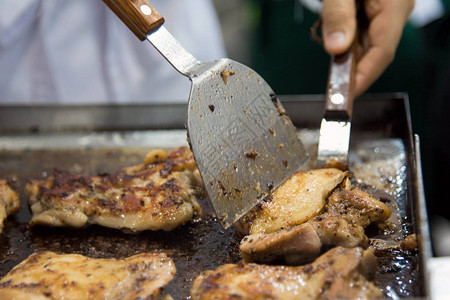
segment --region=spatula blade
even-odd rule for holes
[[[297,131],[274,93],[265,81],[251,69],[229,59],[221,59],[207,71],[193,78],[188,111],[188,124],[189,140],[200,172],[219,221],[225,229],[230,226],[288,178],[294,174],[308,158],[308,154],[297,135]]]
[[[318,165],[323,167],[330,166],[338,166],[343,165],[339,168],[345,169],[345,165],[348,160],[348,155],[351,127],[351,122],[347,121],[330,121],[324,118],[323,118],[321,123],[319,140],[317,161]]]
[[[202,63],[191,54],[162,26],[164,19],[146,0],[103,0],[112,10],[133,32],[141,40],[148,39],[173,67],[192,81],[188,110],[188,132],[192,151],[205,184],[209,196],[221,224],[227,228],[294,173],[307,160],[308,154],[297,136],[296,130],[274,93],[263,79],[252,70],[240,64],[228,59]]]

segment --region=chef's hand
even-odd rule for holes
[[[357,96],[361,94],[369,88],[393,60],[405,25],[414,6],[414,0],[363,0],[366,14],[369,21],[369,26],[363,37],[363,43],[359,45],[357,63],[354,95]],[[356,15],[355,0],[323,0],[322,19],[322,34],[326,51],[330,54],[340,54],[346,51],[350,46],[355,36],[356,24]]]

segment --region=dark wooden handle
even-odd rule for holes
[[[140,40],[146,40],[147,35],[157,30],[164,22],[164,18],[145,0],[102,0],[129,28]]]
[[[353,98],[352,91],[353,93],[356,65],[356,61],[357,39],[355,39],[351,48],[345,53],[341,55],[332,56],[330,67],[328,83],[326,94],[325,112],[326,116],[332,117],[334,119],[350,120],[352,115],[353,103]]]
[[[357,32],[351,47],[346,53],[331,58],[330,70],[326,94],[325,113],[325,117],[329,116],[331,118],[336,119],[351,120],[352,115],[354,95],[353,96],[356,67],[356,59],[358,42],[362,42],[363,36],[367,31],[369,22],[364,9],[364,1],[360,0],[356,0]]]

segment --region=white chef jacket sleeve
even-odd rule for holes
[[[37,16],[38,7],[41,1],[42,0],[2,0],[0,3],[0,45],[4,46],[15,41],[16,39],[20,38],[24,31],[27,31]]]
[[[180,74],[146,41],[142,42],[110,11],[102,1],[84,0],[1,0],[0,5],[0,13],[9,15],[1,24],[0,39],[5,42],[0,50],[0,102],[7,103],[91,104],[112,103],[141,103],[179,101],[187,101],[190,88],[190,80]],[[226,57],[219,25],[211,0],[152,0],[152,4],[166,19],[165,26],[184,47],[202,61],[206,61]]]

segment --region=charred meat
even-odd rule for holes
[[[152,230],[170,230],[190,220],[202,211],[194,196],[193,186],[198,184],[197,170],[193,156],[189,149],[185,147],[181,147],[168,153],[158,149],[150,151],[143,164],[122,169],[111,175],[107,174],[98,176],[74,175],[67,171],[55,169],[52,176],[47,180],[37,180],[27,183],[26,191],[33,215],[30,224],[34,225],[39,224],[53,226],[61,226],[80,227],[91,224],[97,224],[102,226],[133,231]]]

